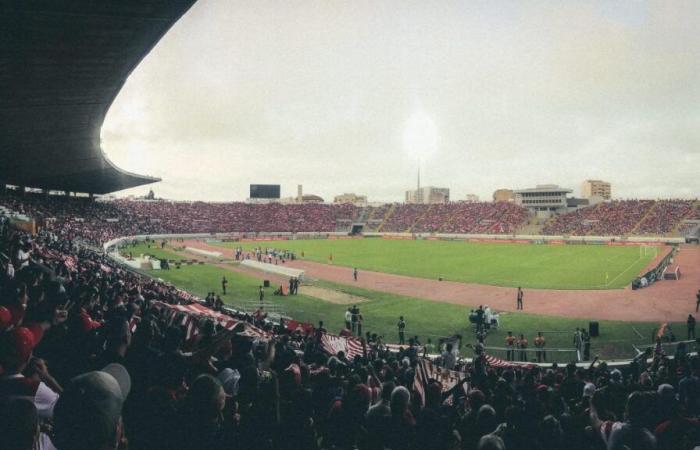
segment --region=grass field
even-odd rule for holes
[[[304,259],[328,264],[331,254],[333,264],[374,271],[434,279],[441,277],[448,280],[500,286],[551,289],[612,289],[626,287],[652,259],[653,255],[640,256],[640,248],[636,246],[573,245],[544,245],[481,243],[454,241],[366,239],[345,240],[300,240],[211,244],[223,247],[232,248],[240,245],[247,249],[258,246],[279,248],[293,251]]]
[[[360,296],[368,299],[359,305],[365,319],[364,329],[384,336],[387,342],[397,342],[396,323],[400,314],[405,317],[407,324],[406,335],[418,335],[424,344],[430,338],[434,343],[441,337],[457,334],[464,336],[466,342],[473,342],[473,332],[467,324],[468,309],[461,306],[396,295],[325,282],[317,282],[318,286]],[[220,279],[225,275],[229,281],[229,292],[223,298],[225,303],[234,307],[257,300],[257,290],[262,278],[233,272],[227,269],[206,264],[189,266],[167,271],[151,271],[150,275],[160,278],[188,291],[203,297],[210,291],[220,292]],[[523,333],[532,341],[537,331],[544,331],[549,347],[571,348],[572,331],[577,327],[587,327],[587,320],[514,313],[505,314],[501,314],[501,328],[488,336],[487,344],[491,346],[502,346],[506,332]],[[649,343],[651,334],[658,324],[609,321],[600,322],[601,336],[592,341],[592,352],[606,359],[634,357],[633,345],[645,345]],[[299,296],[272,297],[272,287],[266,291],[266,302],[280,305],[286,314],[295,319],[315,323],[322,319],[331,332],[338,332],[344,324],[344,312],[347,306],[330,303],[315,297],[303,295],[304,286]],[[134,254],[149,253],[172,259],[181,259],[169,251],[154,250],[140,246],[131,250]],[[682,330],[682,324],[678,324],[675,329]]]

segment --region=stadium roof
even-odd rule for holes
[[[0,135],[0,183],[39,188],[102,194],[154,182],[160,179],[122,171],[107,159],[100,146],[100,132],[107,111],[131,72],[175,22],[187,11],[196,0],[0,0],[0,121],[2,128]]]
[[[561,188],[557,186],[539,186],[536,188],[532,188],[515,190],[514,193],[518,194],[519,193],[547,193],[551,192],[562,193],[572,193],[573,190],[566,188]]]

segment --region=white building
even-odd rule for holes
[[[538,217],[548,217],[553,213],[563,213],[567,211],[567,195],[573,192],[571,189],[561,188],[556,185],[546,184],[548,185],[538,185],[534,188],[515,190],[515,203],[533,212],[537,213]]]

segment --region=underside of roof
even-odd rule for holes
[[[119,169],[106,158],[100,146],[100,131],[107,111],[132,71],[168,30],[197,0],[0,0],[0,183],[48,189],[102,194],[159,181],[155,178],[133,174]]]

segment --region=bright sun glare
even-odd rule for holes
[[[405,125],[403,136],[404,147],[407,153],[412,157],[425,160],[432,156],[437,151],[438,143],[438,131],[435,123],[431,117],[423,111],[415,111],[409,118]]]

